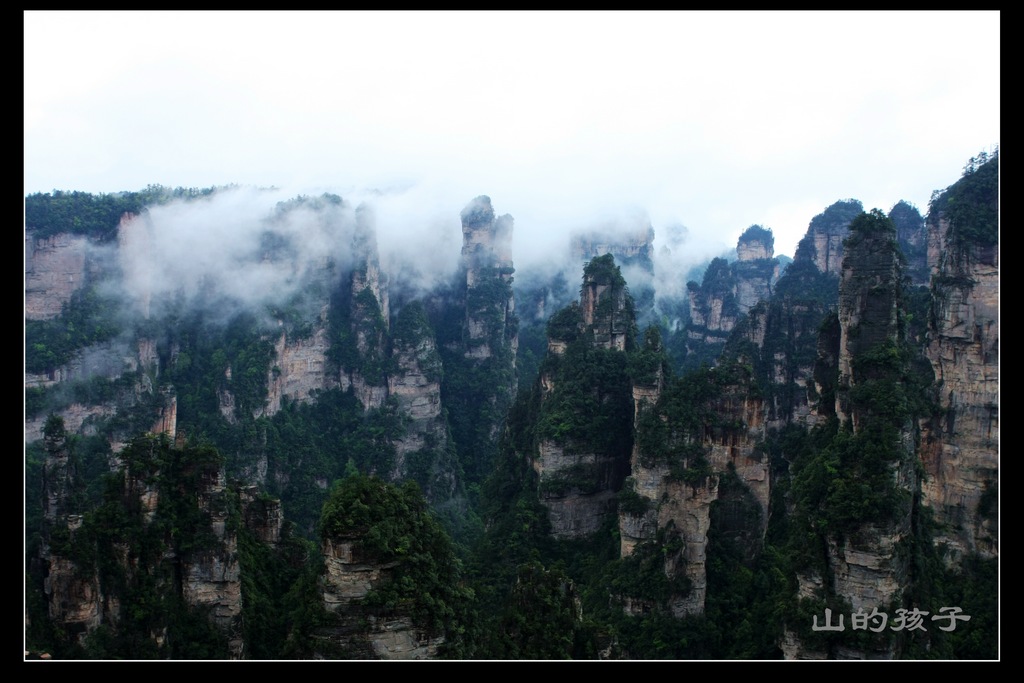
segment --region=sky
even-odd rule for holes
[[[925,212],[932,192],[956,182],[968,158],[999,145],[1000,15],[998,11],[441,12],[25,11],[24,16],[24,193],[59,190],[110,193],[158,184],[170,187],[250,186],[278,188],[283,195],[337,193],[347,200],[374,204],[381,248],[459,249],[459,211],[477,195],[489,195],[497,212],[515,217],[515,265],[542,261],[577,231],[647,219],[655,229],[657,248],[675,232],[672,248],[694,261],[721,254],[753,223],[774,230],[776,254],[792,255],[811,219],[837,200],[852,198],[884,212],[903,199]]]

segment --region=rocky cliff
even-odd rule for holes
[[[86,285],[90,273],[97,265],[89,258],[90,243],[87,237],[62,233],[45,237],[36,237],[32,231],[27,230],[25,234],[25,316],[27,320],[47,320],[59,316],[63,307],[71,301],[72,295]]]
[[[454,496],[459,482],[456,477],[457,465],[446,416],[443,410],[441,396],[442,362],[425,309],[419,302],[413,302],[403,307],[396,317],[393,329],[393,360],[396,369],[388,376],[388,394],[396,401],[398,413],[403,416],[405,427],[403,435],[395,441],[396,457],[393,479],[413,479],[420,484],[428,498],[432,500],[447,500]]]
[[[580,302],[556,314],[548,325],[551,354],[541,367],[542,398],[538,450],[531,458],[538,480],[540,499],[547,511],[555,538],[581,538],[591,535],[612,518],[615,494],[620,488],[628,468],[633,408],[626,366],[626,350],[632,350],[635,336],[635,314],[624,280],[611,254],[590,260],[584,271]]]
[[[755,225],[749,227],[740,237],[737,244],[737,261],[732,264],[736,279],[736,301],[740,314],[745,314],[757,303],[770,298],[773,284],[779,279],[779,262],[774,257],[774,237],[770,231]]]
[[[847,235],[850,222],[864,210],[860,201],[853,199],[837,201],[812,219],[807,233],[798,245],[794,260],[806,259],[812,262],[821,273],[838,275],[842,269],[843,243]]]
[[[633,298],[637,320],[640,324],[647,324],[653,314],[655,292],[654,283],[654,245],[655,231],[646,214],[638,213],[598,229],[573,235],[570,244],[570,252],[577,264],[584,265],[591,259],[609,254],[613,256],[629,285],[630,293]],[[567,274],[574,279],[579,277],[580,270]]]
[[[625,497],[620,497],[619,518],[622,557],[627,557],[639,551],[650,553],[649,546],[667,552],[664,570],[667,578],[678,586],[667,606],[674,617],[704,614],[708,583],[707,574],[708,542],[714,515],[744,541],[746,555],[756,556],[767,523],[771,476],[768,459],[760,446],[765,436],[764,402],[750,396],[753,378],[742,367],[730,366],[674,380],[656,392],[657,382],[633,383],[636,406],[636,433]],[[640,614],[652,608],[651,604],[626,602],[627,613]],[[731,476],[737,485],[729,487],[721,486],[722,476]]]
[[[922,459],[925,469],[924,498],[944,527],[938,542],[949,545],[951,561],[958,563],[965,555],[998,556],[998,497],[997,493],[999,450],[999,314],[998,155],[948,189],[935,199],[928,217],[928,261],[931,272],[932,307],[925,354],[934,372],[938,403],[936,417],[923,422]]]
[[[510,325],[514,312],[514,299],[511,288],[512,273],[511,244],[514,220],[508,214],[496,217],[489,198],[481,195],[463,209],[461,216],[463,234],[462,263],[466,276],[466,357],[477,360],[488,359],[506,345],[514,352],[516,345],[515,325]],[[508,293],[503,296],[497,295],[503,291]]]
[[[925,221],[917,208],[908,202],[902,200],[893,206],[888,215],[896,227],[899,246],[905,260],[904,273],[912,285],[928,285],[930,277],[928,262],[928,232]]]
[[[771,231],[753,224],[740,237],[737,244],[738,260],[732,264],[721,258],[714,259],[706,270],[701,285],[691,281],[687,287],[690,321],[686,331],[687,367],[696,368],[703,362],[712,362],[720,353],[730,334],[740,320],[759,302],[770,299],[773,285],[779,279],[779,261],[773,257],[774,238]]]
[[[575,657],[864,658],[988,655],[985,640],[997,632],[998,483],[998,167],[980,163],[932,203],[926,224],[909,204],[863,214],[857,201],[838,202],[813,220],[794,261],[779,279],[770,232],[753,225],[738,242],[736,263],[716,262],[689,292],[695,344],[716,344],[714,367],[676,377],[655,328],[637,339],[636,310],[615,257],[593,254],[584,270],[580,299],[551,316],[538,348],[537,384],[513,406],[519,333],[512,287],[511,216],[497,217],[487,197],[476,198],[462,211],[462,267],[450,283],[420,300],[398,287],[389,296],[368,210],[356,211],[334,261],[316,262],[296,297],[252,310],[187,309],[140,286],[135,318],[107,330],[100,283],[118,276],[85,244],[80,286],[56,292],[65,303],[26,321],[26,337],[41,348],[26,376],[26,482],[30,482],[27,626],[41,642],[58,642],[60,656],[247,657],[247,642],[261,654],[326,658],[424,658],[546,652]],[[850,633],[851,614],[918,608],[934,612],[946,601],[973,614],[960,633]],[[479,493],[488,551],[472,558],[480,577],[464,578],[425,500],[456,526],[478,523],[466,506]],[[29,274],[39,292],[77,267],[74,242],[42,237]],[[927,228],[929,287],[912,287],[923,227]],[[146,221],[127,221],[118,248],[144,248]],[[847,616],[847,633],[823,634],[812,628],[827,610]],[[649,256],[650,232],[638,232],[626,251],[641,261]],[[320,568],[294,533],[316,535],[325,564]],[[58,349],[56,329],[101,330]],[[293,258],[287,247],[258,253],[262,265]],[[203,435],[223,450],[191,445],[178,434]],[[550,287],[531,307],[531,318],[555,301]],[[593,236],[578,249],[611,250],[611,240]],[[549,650],[529,642],[541,632]]]
[[[380,269],[375,230],[372,223],[372,215],[367,208],[357,212],[356,228],[351,248],[355,260],[348,284],[349,297],[348,322],[353,350],[343,363],[341,385],[344,390],[351,387],[366,409],[380,408],[387,397],[386,361],[387,353],[387,335],[390,316],[386,275]]]
[[[321,524],[321,540],[324,566],[316,585],[325,614],[310,634],[315,658],[387,659],[435,659],[448,631],[459,628],[453,619],[456,603],[468,597],[458,585],[459,571],[449,539],[428,513],[425,499],[414,485],[397,486],[352,472],[336,484],[324,508]]]
[[[245,654],[241,628],[242,586],[237,543],[236,515],[259,522],[258,531],[269,543],[280,538],[280,519],[272,515],[250,514],[253,501],[250,496],[240,514],[236,494],[227,487],[219,457],[213,449],[171,445],[167,438],[139,437],[121,451],[112,464],[119,485],[109,487],[99,508],[87,509],[77,488],[84,480],[68,464],[66,435],[53,420],[48,428],[45,494],[47,522],[41,556],[45,569],[44,591],[51,621],[66,639],[72,652],[79,647],[98,655],[147,657],[156,656],[181,657],[209,646],[208,656],[238,658]]]
[[[468,482],[481,482],[489,473],[496,457],[503,421],[517,389],[516,362],[519,340],[519,327],[512,284],[514,270],[511,258],[512,219],[510,215],[496,216],[489,197],[481,196],[471,201],[461,212],[463,239],[460,268],[446,300],[438,305],[434,323],[443,364],[442,399],[446,407],[459,462]]]
[[[878,210],[854,219],[845,245],[838,310],[839,335],[838,348],[828,356],[836,359],[836,384],[834,412],[841,426],[831,445],[832,468],[837,471],[821,504],[829,510],[827,519],[811,523],[825,544],[814,568],[797,571],[799,596],[867,611],[898,603],[910,582],[910,565],[903,547],[911,538],[914,507],[912,503],[919,488],[915,448],[916,431],[907,402],[913,384],[907,381],[909,349],[905,335],[902,262],[894,224]],[[896,652],[894,641],[884,639],[869,646],[838,645],[830,650],[832,656],[847,658],[891,658]],[[793,636],[784,639],[786,657],[818,656],[818,652],[805,652]]]

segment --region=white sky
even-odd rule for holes
[[[515,216],[517,264],[565,242],[569,232],[639,208],[647,211],[657,234],[673,223],[687,226],[693,253],[718,255],[754,222],[774,229],[777,253],[792,255],[811,218],[838,199],[854,198],[885,211],[902,198],[926,211],[930,193],[955,182],[968,158],[999,143],[1000,15],[997,11],[959,12],[61,12],[25,12],[25,192],[139,190],[150,184],[193,187],[231,184],[275,186],[296,194],[333,191],[350,200],[373,188],[398,192],[397,209],[378,211],[378,230],[414,230],[441,223],[457,233],[460,209],[479,193],[491,196],[496,212]]]

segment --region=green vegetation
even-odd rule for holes
[[[614,289],[624,289],[627,285],[619,267],[616,263],[613,255],[609,253],[592,259],[584,265],[584,288],[587,282],[610,286]]]
[[[211,512],[237,520],[237,503],[227,491],[217,492],[208,488],[222,464],[218,452],[206,446],[176,448],[163,438],[143,437],[133,441],[120,453],[125,469],[103,476],[104,488],[101,500],[93,507],[76,509],[83,514],[81,525],[72,532],[61,518],[45,528],[53,555],[70,559],[82,580],[95,580],[100,591],[114,600],[109,604],[117,611],[111,625],[91,633],[84,646],[77,644],[72,631],[54,633],[52,642],[40,643],[62,658],[162,658],[187,659],[228,657],[228,633],[214,626],[203,609],[188,605],[180,587],[179,562],[191,563],[220,548],[222,542],[211,526]],[[156,492],[156,509],[147,514],[140,497],[145,486]],[[167,633],[162,645],[150,636],[162,631]],[[47,438],[52,442],[60,440],[55,427]],[[178,590],[167,590],[167,586],[179,586]]]
[[[104,296],[94,287],[86,287],[75,292],[68,303],[63,306],[61,315],[51,320],[25,320],[25,371],[39,374],[49,372],[69,362],[78,351],[92,345],[107,341],[117,336],[123,330],[115,301]]]
[[[771,252],[774,248],[774,236],[771,230],[755,224],[746,229],[739,239],[740,242],[757,241],[761,242]]]
[[[330,341],[328,359],[337,367],[347,373],[358,373],[368,384],[380,386],[386,383],[386,375],[392,368],[387,352],[387,326],[377,298],[368,286],[353,293],[351,280],[344,278],[341,286],[333,293],[329,310],[328,334]]]
[[[855,218],[863,212],[863,204],[858,200],[852,199],[838,201],[826,208],[824,212],[815,216],[811,221],[809,226],[811,230],[823,230],[831,232],[846,226]]]
[[[551,339],[566,342],[572,342],[578,338],[583,321],[578,302],[574,302],[552,315],[547,324],[547,336]]]
[[[497,438],[514,396],[516,381],[515,357],[512,344],[518,329],[518,320],[507,310],[512,294],[511,269],[482,269],[480,280],[471,289],[461,282],[440,293],[444,303],[433,312],[433,325],[444,370],[441,391],[459,463],[468,489],[479,486],[493,469],[497,456]],[[482,324],[484,334],[470,339],[469,320]],[[485,357],[474,356],[472,352],[485,345],[490,353]]]
[[[637,345],[633,305],[619,267],[610,255],[588,263],[587,278],[612,287],[597,305],[596,316],[622,315],[616,330],[627,329],[627,353],[596,348],[576,303],[551,316],[545,332],[565,344],[564,353],[547,355],[543,327],[519,341],[535,354],[528,375],[547,379],[523,383],[517,396],[512,347],[518,323],[508,311],[512,271],[488,270],[474,288],[451,287],[422,302],[402,300],[389,330],[370,288],[314,286],[271,310],[292,340],[313,334],[328,296],[329,376],[351,371],[380,387],[397,368],[399,354],[413,354],[429,381],[439,381],[456,451],[434,433],[399,466],[394,445],[405,433],[407,420],[393,400],[372,411],[339,387],[284,399],[274,416],[264,414],[278,329],[264,327],[263,311],[214,317],[211,312],[181,311],[131,327],[97,288],[83,288],[55,321],[26,323],[26,365],[31,372],[50,372],[90,346],[144,330],[157,345],[159,371],[93,378],[26,392],[26,414],[37,418],[70,402],[117,404],[121,412],[70,435],[56,413],[47,418],[43,439],[25,446],[27,644],[62,658],[224,658],[231,638],[244,638],[247,658],[353,657],[326,642],[339,629],[363,629],[374,618],[409,614],[428,634],[445,637],[444,656],[481,659],[654,658],[776,659],[785,628],[813,647],[893,648],[898,657],[924,658],[998,658],[998,562],[967,554],[954,571],[913,482],[923,476],[912,449],[922,419],[939,420],[932,364],[921,355],[933,303],[930,291],[900,282],[863,284],[869,315],[849,332],[852,379],[839,382],[838,279],[799,257],[775,287],[775,296],[739,323],[716,366],[673,377],[658,328],[649,327]],[[714,487],[705,557],[707,589],[703,615],[677,616],[694,589],[686,571],[687,538],[670,522],[622,559],[616,518],[583,541],[555,541],[543,497],[602,491],[625,479],[612,504],[634,522],[652,522],[676,502],[638,494],[626,464],[635,442],[641,466],[663,468],[672,488]],[[955,632],[820,635],[809,625],[826,607],[849,614],[852,607],[835,594],[829,548],[861,541],[873,526],[905,530],[894,560],[907,569],[906,591],[888,608],[960,606],[973,620]],[[997,245],[998,166],[997,157],[972,160],[962,180],[934,199],[931,215],[951,218],[953,245]],[[811,226],[834,232],[848,229],[847,257],[898,258],[894,224],[920,215],[902,202],[887,217],[852,200],[830,206]],[[241,615],[227,625],[187,601],[181,589],[188,568],[223,550],[230,537],[236,541],[242,594]],[[357,558],[383,566],[382,579],[341,623],[322,604],[324,540],[351,540]],[[731,416],[738,402],[762,399],[769,428],[753,455],[769,465],[770,498],[766,511],[735,467],[713,470],[706,443],[736,444],[748,426]],[[105,597],[104,624],[79,641],[79,629],[51,620],[44,583],[57,574],[44,560],[46,549]],[[582,463],[540,480],[532,465],[545,438],[573,451],[618,459],[616,474]],[[151,428],[156,406],[173,386],[180,432],[191,440],[175,447],[164,437],[137,437],[116,457],[109,442]],[[85,202],[96,211],[74,230],[102,239],[114,198],[65,197],[31,198],[36,210]],[[730,291],[738,269],[767,266],[711,261],[695,294]],[[263,543],[257,531],[277,503],[279,497],[287,520],[278,544]],[[798,600],[797,571],[818,573],[824,585],[821,598]],[[980,498],[978,512],[990,525],[998,521],[998,489],[993,483]],[[282,202],[277,212],[344,205],[339,196]],[[634,416],[633,387],[661,385],[660,398]],[[465,486],[465,491],[431,509],[422,492]],[[58,510],[43,496],[44,487],[63,487]],[[293,246],[268,232],[264,247],[286,251]],[[753,225],[744,235],[771,240],[771,232]],[[807,410],[816,410],[817,427],[801,426]],[[238,486],[254,480],[265,482],[261,494]],[[470,341],[467,314],[478,324]],[[443,525],[461,532],[453,543]]]
[[[540,373],[550,375],[555,387],[542,405],[537,428],[537,436],[581,451],[610,456],[629,452],[632,442],[631,427],[633,406],[626,354],[618,351],[592,347],[588,341],[582,339],[569,344],[563,356],[549,356],[542,365]]]
[[[415,301],[403,306],[396,316],[391,329],[393,347],[396,351],[400,349],[415,353],[421,370],[430,382],[440,382],[443,375],[443,368],[440,355],[437,351],[433,338],[433,331],[422,303]],[[431,346],[430,350],[426,355],[419,352],[425,342],[429,342]]]
[[[270,420],[257,423],[263,438],[268,468],[275,472],[289,473],[287,478],[269,485],[269,492],[280,497],[289,516],[304,534],[311,534],[327,494],[327,483],[341,477],[350,461],[360,471],[389,478],[394,465],[394,447],[391,441],[402,433],[402,421],[391,402],[380,409],[364,413],[363,407],[351,393],[333,389],[317,393],[314,401],[304,403],[289,401]]]
[[[55,190],[51,193],[35,193],[25,197],[25,228],[39,239],[62,233],[86,235],[102,241],[114,240],[122,214],[140,214],[146,207],[175,200],[189,200],[212,195],[219,188],[167,188],[157,185],[151,185],[142,191],[95,195],[84,192],[67,192]]]
[[[943,192],[933,194],[929,209],[929,221],[935,221],[942,217],[948,218],[951,227],[950,236],[951,243],[958,247],[970,246],[993,247],[998,243],[999,225],[999,158],[998,149],[990,156],[984,151],[969,161],[960,180]]]
[[[323,540],[351,539],[356,543],[355,555],[364,560],[386,566],[382,579],[360,603],[375,608],[383,614],[410,613],[415,624],[433,635],[457,636],[462,628],[455,618],[461,604],[472,599],[473,593],[460,585],[461,564],[456,558],[450,539],[430,513],[418,486],[411,481],[397,486],[373,477],[353,473],[336,482],[324,507],[320,522],[320,535]]]

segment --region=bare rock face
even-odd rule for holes
[[[619,506],[620,557],[630,556],[638,543],[654,538],[658,526],[657,503],[660,499],[660,481],[667,472],[644,471],[637,445],[634,441],[631,457],[631,471],[633,475],[624,482],[624,489],[642,497],[645,502],[642,509],[629,509],[629,506]],[[634,383],[633,388],[634,414],[634,430],[636,430],[641,412],[652,409],[657,403],[662,391],[663,376],[660,367],[649,383]]]
[[[854,539],[845,539],[840,543],[830,538],[828,553],[835,561],[830,565],[834,572],[834,586],[837,594],[849,599],[854,611],[863,610],[868,611],[882,605],[886,605],[899,596],[907,582],[907,568],[898,557],[897,545],[910,533],[909,523],[894,529],[875,525],[864,525]]]
[[[356,228],[352,244],[355,262],[349,281],[350,305],[349,328],[355,347],[355,364],[349,367],[343,367],[339,384],[344,391],[351,388],[367,410],[380,408],[387,398],[387,382],[384,370],[384,363],[387,353],[387,335],[389,324],[388,280],[380,268],[373,218],[368,209],[361,207],[357,214]]]
[[[703,613],[707,594],[707,555],[708,535],[712,522],[712,504],[723,499],[723,489],[720,485],[721,476],[727,471],[736,475],[743,487],[756,501],[759,522],[753,529],[748,519],[739,519],[734,526],[759,540],[766,526],[770,484],[770,471],[767,457],[759,451],[757,446],[766,433],[764,401],[749,398],[747,385],[739,384],[725,388],[709,409],[719,417],[717,426],[706,424],[698,438],[707,460],[708,467],[705,475],[687,480],[680,479],[665,460],[650,460],[635,444],[631,461],[632,473],[627,485],[645,504],[631,510],[632,506],[620,504],[619,521],[622,557],[630,556],[640,543],[653,541],[659,529],[669,531],[683,541],[678,557],[666,557],[665,573],[670,580],[681,574],[688,580],[689,592],[672,597],[669,606],[673,615],[678,617]],[[656,386],[634,386],[637,428],[643,411],[653,411],[654,419],[669,421],[657,408],[661,392]]]
[[[488,196],[480,196],[469,203],[461,213],[463,237],[462,265],[466,273],[466,357],[478,360],[488,359],[499,351],[494,346],[508,344],[513,351],[518,347],[518,337],[514,329],[509,329],[515,306],[511,285],[514,270],[511,255],[511,246],[514,221],[508,214],[496,218]],[[505,289],[507,294],[497,299],[489,294],[494,289]]]
[[[548,368],[541,371],[542,411],[550,411],[547,419],[561,424],[540,440],[531,464],[538,475],[540,500],[547,509],[553,535],[558,538],[583,538],[597,531],[614,511],[614,500],[628,471],[629,443],[614,439],[615,435],[630,432],[630,389],[628,377],[624,374],[597,387],[570,382],[560,389],[561,371]],[[632,343],[635,321],[631,298],[626,291],[625,281],[611,254],[591,259],[585,268],[579,304],[568,307],[553,316],[549,326],[549,345],[566,350],[551,356],[560,358],[559,366],[578,369],[590,362],[598,363],[607,368],[610,376],[615,374],[615,358],[622,358]],[[591,419],[602,413],[601,428],[608,431],[608,438],[588,432],[577,424]],[[576,401],[592,399],[593,416],[571,416],[565,412],[578,410]],[[584,346],[597,352],[589,361],[580,354]],[[572,354],[568,353],[570,341],[579,339]]]
[[[397,411],[406,418],[404,434],[394,442],[396,456],[392,479],[412,478],[418,481],[429,500],[448,500],[455,492],[457,483],[454,474],[453,449],[446,418],[442,411],[441,392],[442,361],[424,308],[418,301],[405,305],[397,315],[393,327],[392,350],[393,371],[388,375],[388,394],[397,404]]]
[[[88,425],[94,421],[100,419],[110,417],[116,413],[116,407],[109,405],[85,405],[74,403],[57,412],[64,421],[67,429],[74,433],[88,433],[89,429]],[[42,415],[27,419],[25,425],[25,437],[26,443],[36,441],[43,438],[43,430],[46,420],[46,415]]]
[[[490,198],[482,195],[471,201],[461,212],[463,238],[462,255],[462,262],[467,271],[467,285],[474,288],[480,281],[480,277],[487,268],[510,268],[512,264],[511,249],[514,220],[507,214],[500,217],[496,217]]]
[[[386,572],[398,564],[383,565],[365,561],[358,556],[358,539],[326,539],[324,543],[325,572],[322,583],[322,593],[325,606],[329,612],[335,612],[357,600],[364,598]]]
[[[801,586],[801,590],[823,600],[831,594],[855,610],[881,608],[898,598],[909,584],[910,568],[906,553],[901,551],[901,542],[912,534],[912,499],[919,486],[915,460],[915,437],[910,415],[881,402],[896,391],[901,382],[900,351],[904,346],[901,294],[903,278],[894,224],[878,210],[857,217],[850,227],[840,285],[839,310],[838,381],[834,409],[840,420],[852,423],[854,437],[868,435],[842,462],[843,470],[838,477],[871,478],[887,511],[848,518],[825,531],[827,573],[832,585]],[[832,651],[830,656],[848,658],[891,658],[896,654],[893,645],[870,651],[847,647],[842,652]],[[786,637],[790,654],[799,659],[804,656],[792,634]],[[883,454],[876,463],[863,452],[868,445]],[[840,479],[835,485],[838,491],[849,485]],[[811,575],[798,576],[798,581],[817,580]],[[838,497],[825,505],[840,505]]]
[[[689,288],[687,293],[689,298],[691,326],[688,330],[688,338],[692,343],[721,344],[727,341],[729,334],[735,326],[740,315],[732,288],[708,291],[701,288]]]
[[[213,534],[217,543],[211,548],[192,553],[182,563],[184,576],[182,586],[183,596],[188,604],[209,609],[210,618],[223,631],[229,634],[229,647],[233,657],[240,657],[242,653],[242,640],[238,623],[242,606],[240,568],[237,550],[237,536],[227,528],[228,507],[225,500],[227,494],[224,469],[218,468],[205,471],[202,476],[198,498],[198,508],[210,516]]]
[[[260,541],[270,546],[275,546],[280,542],[284,521],[283,509],[280,500],[261,495],[257,486],[246,486],[239,489],[239,494],[245,526],[254,533]]]
[[[122,505],[128,528],[142,528],[150,546],[160,544],[156,553],[151,546],[146,550],[116,537],[105,547],[88,517],[68,511],[75,473],[68,468],[60,430],[48,427],[45,511],[49,522],[40,558],[48,568],[44,591],[53,624],[84,645],[86,636],[102,625],[117,631],[123,618],[125,591],[140,590],[139,585],[162,594],[179,590],[186,604],[206,611],[215,625],[226,635],[230,656],[237,658],[244,654],[240,626],[241,604],[241,580],[236,537],[227,524],[232,504],[222,467],[194,450],[185,455],[166,440],[153,438],[134,442],[128,455],[116,458],[115,466],[124,470],[124,487],[120,496],[107,500],[109,505]],[[172,470],[179,466],[188,471],[199,514],[210,522],[208,529],[188,529],[198,539],[191,548],[178,548],[179,540],[162,532],[152,533],[151,526],[161,512],[176,515],[164,506],[171,505],[160,464]],[[167,627],[162,615],[150,614],[156,628],[149,635],[158,648],[164,646]],[[106,579],[101,583],[96,555],[107,556]]]
[[[582,538],[596,532],[613,509],[616,484],[616,479],[621,479],[619,462],[616,458],[580,451],[571,446],[565,447],[548,440],[542,440],[539,446],[539,457],[532,462],[540,480],[540,500],[547,509],[553,536],[562,539]]]
[[[740,237],[737,244],[738,261],[732,265],[736,280],[735,292],[736,302],[741,315],[745,314],[759,302],[771,298],[772,287],[779,276],[779,262],[774,257],[774,238],[771,231],[753,224]]]
[[[321,310],[319,321],[312,334],[308,337],[289,340],[283,330],[275,345],[275,359],[267,378],[268,392],[264,416],[271,417],[280,410],[284,396],[299,403],[308,402],[313,391],[337,386],[337,380],[327,369],[327,357],[328,343],[326,327],[327,309],[325,305]]]
[[[26,232],[25,241],[25,318],[31,320],[47,320],[57,317],[76,291],[86,285],[88,238],[63,233],[46,238],[36,239],[31,232]]]
[[[754,239],[744,239],[742,235],[737,246],[737,253],[738,261],[743,262],[768,259],[773,259],[773,245],[762,240]]]
[[[948,544],[954,564],[965,554],[977,553],[986,558],[998,556],[998,530],[995,506],[999,459],[998,403],[999,399],[999,288],[998,247],[952,245],[950,222],[942,215],[929,218],[929,260],[933,274],[934,321],[930,329],[926,356],[931,363],[939,389],[938,399],[946,417],[923,424],[922,457],[926,475],[922,488],[926,504],[932,508],[943,530],[936,542]]]
[[[580,308],[582,315],[584,329],[591,334],[595,348],[611,349],[624,352],[635,323],[635,314],[628,300],[625,282],[610,256],[591,260],[584,272],[583,284],[580,297]],[[615,268],[614,274],[610,268]]]
[[[812,219],[807,234],[800,242],[794,260],[811,260],[820,272],[837,275],[841,273],[843,258],[843,243],[848,233],[849,223],[864,210],[860,201],[851,199],[838,201],[829,207],[821,214]]]
[[[659,529],[669,530],[672,536],[681,540],[681,549],[665,556],[664,569],[667,578],[671,580],[683,576],[688,580],[689,591],[672,594],[665,606],[674,617],[703,614],[707,591],[706,561],[707,557],[708,532],[711,526],[711,506],[718,496],[718,477],[713,475],[692,484],[673,479],[666,463],[645,464],[641,458],[635,458],[630,482],[636,495],[647,501],[646,511],[639,513],[620,509],[621,556],[626,557],[636,552],[638,544],[653,541]],[[627,613],[637,615],[644,613],[651,606],[642,602],[626,600],[622,606]]]
[[[70,559],[58,556],[50,556],[49,571],[44,587],[49,599],[48,606],[50,619],[81,639],[102,623],[102,593],[100,589],[98,575],[83,576],[75,563]]]
[[[736,326],[759,302],[768,300],[772,294],[772,289],[779,276],[779,261],[773,257],[774,238],[771,231],[753,224],[740,237],[737,244],[738,260],[731,264],[720,258],[714,259],[707,269],[701,284],[690,282],[687,288],[691,323],[687,331],[687,349],[701,360],[712,360],[718,355],[712,350],[720,349]]]
[[[444,640],[442,636],[431,636],[416,626],[407,614],[393,613],[385,617],[359,604],[380,582],[390,581],[399,561],[381,563],[366,557],[361,550],[360,538],[340,536],[325,539],[323,545],[325,571],[320,580],[320,587],[325,609],[332,615],[330,623],[317,631],[314,637],[323,644],[316,649],[323,653],[340,653],[347,658],[362,659],[435,659]]]
[[[760,451],[758,445],[766,433],[765,407],[762,400],[750,397],[743,386],[733,386],[726,390],[723,396],[715,401],[715,410],[729,426],[707,429],[704,442],[709,446],[708,459],[713,470],[717,472],[733,471],[754,497],[761,509],[761,527],[759,531],[763,533],[767,520],[770,490],[770,469],[767,455]]]

